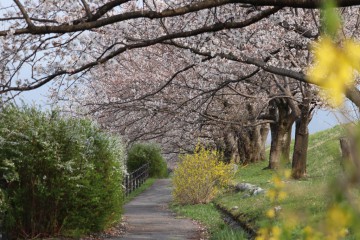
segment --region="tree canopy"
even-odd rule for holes
[[[303,11],[305,15],[312,14],[315,24],[321,24],[317,11],[312,10],[320,7],[323,1],[317,0],[234,0],[179,1],[138,1],[118,0],[98,1],[76,0],[63,2],[30,0],[25,1],[16,0],[3,6],[0,12],[0,20],[3,24],[3,28],[0,34],[3,55],[0,64],[2,74],[1,78],[0,93],[31,90],[55,80],[64,83],[62,79],[76,79],[84,77],[88,71],[113,60],[131,50],[177,41],[192,41],[196,38],[203,43],[213,33],[226,33],[234,30],[251,29],[253,25],[266,23],[270,19],[287,30],[297,32],[302,36],[315,40],[318,36],[306,23],[300,24],[292,22],[285,18],[289,11],[299,14]],[[267,58],[243,54],[231,54],[227,52],[218,53],[201,51],[197,54],[217,56],[256,66],[267,72],[289,77],[301,81],[308,82],[302,72],[268,63]],[[338,7],[350,7],[359,5],[360,1],[354,0],[337,0]],[[352,101],[360,103],[358,94],[349,89],[347,95]],[[260,49],[265,54],[270,54],[277,49]],[[17,77],[17,74],[25,71],[30,74],[26,77]],[[196,52],[194,48],[187,46],[191,51]]]
[[[296,122],[298,136],[308,136],[307,128],[315,108],[323,104],[318,96],[318,88],[311,84],[305,73],[312,64],[314,43],[321,38],[324,31],[324,14],[320,8],[323,1],[297,0],[287,0],[231,1],[227,0],[205,1],[151,1],[101,0],[95,1],[79,0],[65,1],[15,0],[1,8],[0,22],[4,23],[0,35],[2,57],[0,61],[1,82],[0,89],[3,99],[5,94],[30,90],[51,82],[53,99],[66,102],[68,110],[92,115],[103,127],[126,136],[131,143],[140,140],[157,140],[167,147],[167,153],[177,153],[175,149],[191,151],[197,139],[204,139],[224,151],[228,159],[240,159],[245,163],[264,158],[264,144],[268,131],[272,133],[272,148],[268,167],[276,167],[280,158],[289,159],[289,138],[292,126]],[[337,1],[337,11],[342,19],[342,25],[337,40],[340,44],[346,38],[360,39],[359,1]],[[350,85],[345,94],[351,101],[360,107],[360,90]],[[304,145],[298,148],[298,157],[302,159],[306,138],[296,143]],[[302,168],[300,175],[305,174]]]

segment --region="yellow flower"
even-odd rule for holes
[[[273,227],[272,228],[272,234],[274,239],[279,239],[280,236],[282,231],[280,227],[279,226],[275,226]]]
[[[349,61],[356,70],[360,71],[360,45],[354,41],[350,39],[349,39],[344,42],[344,50],[349,60]]]
[[[341,229],[345,227],[349,224],[351,217],[347,212],[338,205],[335,205],[329,209],[327,216],[327,220],[328,222],[329,228],[335,228],[333,227],[341,228]]]
[[[260,228],[257,233],[257,235],[255,239],[256,240],[264,240],[268,239],[268,229],[266,228]]]
[[[279,188],[283,188],[285,185],[281,178],[278,176],[274,176],[272,179],[272,181],[275,187]]]
[[[330,37],[324,37],[313,47],[315,58],[315,65],[308,70],[307,75],[309,81],[322,87],[326,90],[327,95],[331,98],[331,104],[338,107],[343,101],[343,94],[348,86],[354,82],[354,70],[360,70],[360,45],[352,40],[345,40],[342,47],[334,43]]]
[[[266,194],[268,198],[272,201],[273,201],[276,199],[277,195],[277,192],[273,189],[271,189],[267,191]]]
[[[269,209],[268,211],[267,209],[266,216],[269,218],[274,218],[276,214],[274,209]]]
[[[278,200],[281,201],[287,198],[287,193],[283,191],[280,191],[278,194]]]
[[[316,233],[312,227],[307,225],[303,230],[304,234],[304,239],[307,240],[314,240],[319,239],[316,235]]]
[[[266,237],[261,235],[257,236],[256,236],[255,240],[266,240]]]

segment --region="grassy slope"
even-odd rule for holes
[[[287,192],[289,196],[282,204],[282,208],[295,211],[300,219],[306,219],[308,224],[316,224],[324,218],[325,209],[327,204],[329,184],[340,169],[340,158],[339,137],[343,135],[344,130],[339,125],[331,129],[311,135],[309,140],[308,163],[307,168],[308,176],[306,179],[299,181],[290,180],[287,184]],[[265,213],[271,206],[267,197],[263,195],[244,198],[243,193],[228,193],[215,200],[215,203],[228,210],[233,215],[244,221],[248,221],[254,228],[258,228],[266,220]],[[258,185],[267,190],[270,186],[270,180],[274,171],[268,170],[262,170],[267,166],[268,162],[261,162],[256,164],[242,167],[238,172],[235,179],[236,182],[246,182]],[[238,206],[238,208],[233,207]]]

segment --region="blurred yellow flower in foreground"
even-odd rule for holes
[[[330,37],[323,37],[320,41],[313,45],[313,47],[315,58],[315,65],[308,70],[307,75],[309,81],[324,88],[331,101],[330,103],[334,106],[339,106],[343,101],[343,94],[348,86],[354,82],[354,70],[360,70],[360,45],[353,40],[349,39],[344,41],[342,45],[335,44]]]
[[[276,215],[275,209],[272,208],[272,209],[267,210],[266,215],[268,218],[274,218]]]

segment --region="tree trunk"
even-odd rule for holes
[[[290,152],[291,138],[292,128],[293,122],[289,122],[287,128],[288,128],[286,133],[284,136],[284,143],[282,146],[281,153],[282,151],[281,157],[282,155],[281,160],[283,164],[290,164]]]
[[[265,126],[259,125],[251,127],[242,130],[238,135],[239,136],[238,141],[238,146],[241,164],[247,164],[256,162],[262,160],[261,155],[263,154],[265,157],[265,148],[266,138],[265,133],[261,134],[261,129]],[[262,138],[265,137],[265,140]]]
[[[271,144],[270,151],[269,164],[267,168],[271,169],[275,169],[279,167],[281,163],[288,163],[290,154],[291,133],[291,129],[294,122],[295,118],[291,112],[288,105],[285,101],[281,101],[274,104],[275,106],[270,110],[270,114],[276,117],[276,121],[270,124],[271,138]]]
[[[240,158],[241,163],[244,164],[244,165],[254,161],[254,159],[253,158],[255,149],[252,148],[250,133],[249,129],[244,129],[238,133],[239,138],[238,139],[238,146]]]
[[[312,113],[310,93],[306,92],[307,95],[303,96],[303,100],[300,109],[300,116],[296,122],[295,139],[293,156],[292,165],[292,177],[295,179],[300,179],[306,175],[307,156],[308,146],[308,141],[309,135],[308,126],[312,118]]]
[[[348,161],[353,162],[354,157],[353,156],[352,149],[350,141],[350,139],[346,137],[342,137],[341,139],[340,137],[340,144],[342,155],[342,160],[343,162],[347,162]]]
[[[271,124],[271,142],[270,153],[269,164],[268,168],[271,169],[275,169],[279,167],[281,162],[288,162],[289,156],[290,143],[288,139],[289,133],[291,130],[291,126],[293,125],[290,125],[290,130],[288,124],[291,124],[289,123],[285,124],[273,123],[275,124]]]
[[[360,108],[360,91],[355,87],[357,86],[349,86],[348,88],[347,86],[345,93],[346,97],[354,103],[358,108],[359,110]]]
[[[307,155],[308,143],[308,135],[309,137],[308,128],[308,121],[303,121],[299,119],[296,123],[295,141],[293,157],[292,166],[292,177],[295,179],[299,179],[305,176],[306,174]]]
[[[262,155],[265,156],[265,147],[266,139],[268,131],[266,131],[266,125],[258,125],[255,120],[257,116],[257,114],[252,104],[247,104],[247,109],[250,119],[254,120],[250,123],[253,125],[242,129],[238,132],[238,145],[240,160],[243,164],[247,164],[256,162],[262,160]]]
[[[236,132],[234,131],[231,131],[224,133],[224,159],[226,163],[234,162],[235,163],[239,163],[240,161],[238,146],[237,141]]]
[[[263,125],[262,125],[260,130],[261,140],[260,146],[261,144],[260,156],[259,156],[261,161],[265,161],[266,159],[266,143],[267,139],[270,129],[269,125],[267,124]]]
[[[344,137],[340,138],[340,144],[342,155],[342,165],[346,175],[347,180],[350,184],[354,184],[358,185],[360,181],[360,160],[359,158],[360,154],[360,150],[358,146],[360,145],[360,139],[357,137],[353,137],[349,136],[351,137]]]

